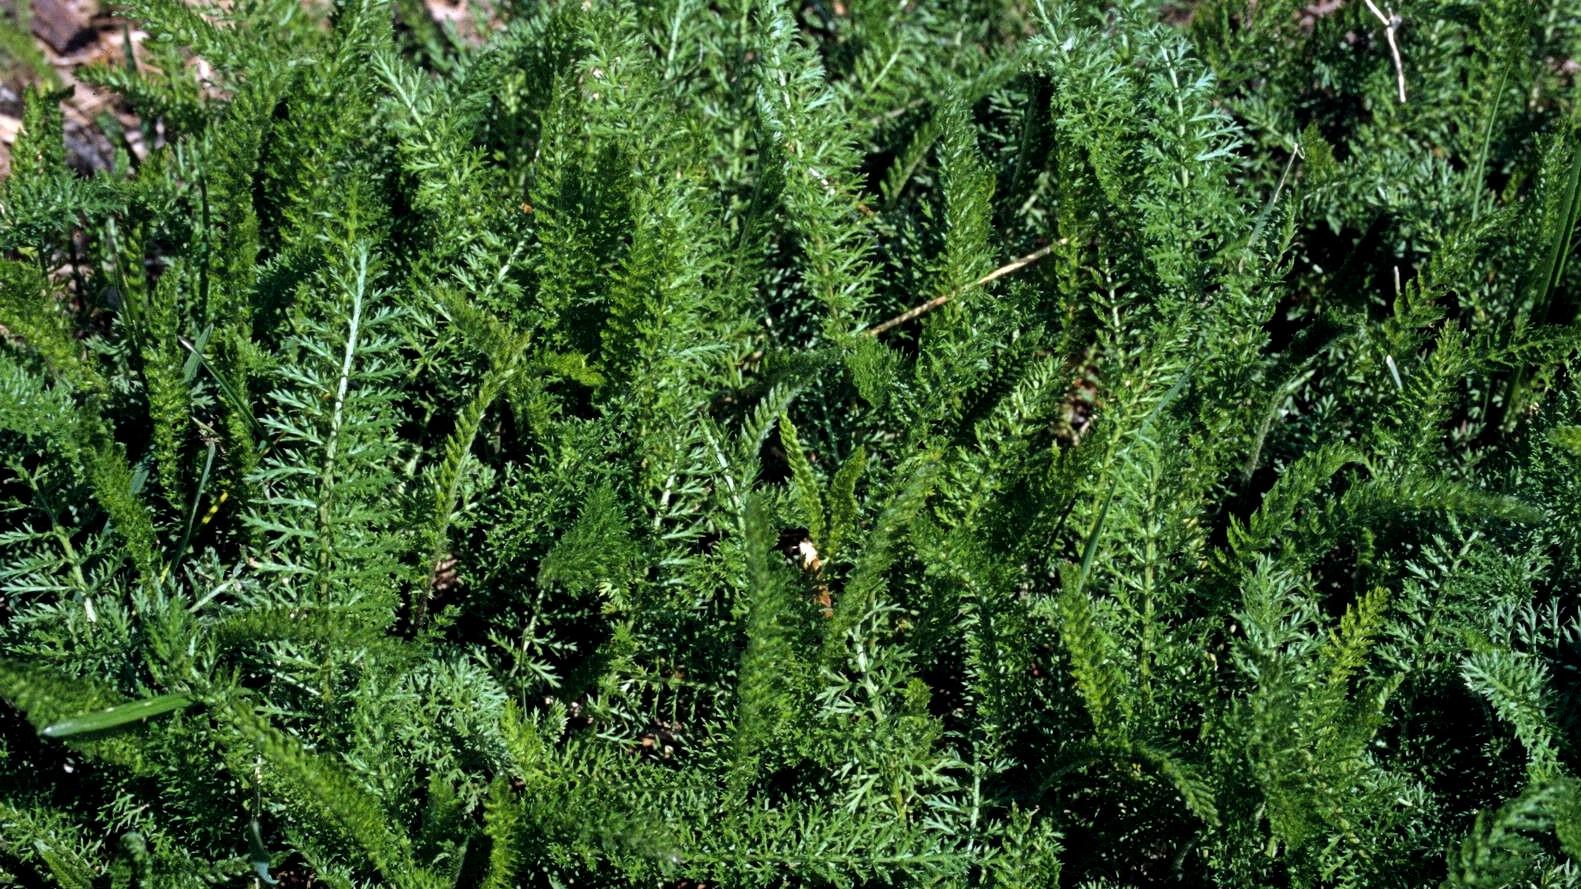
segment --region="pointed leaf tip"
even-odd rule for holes
[[[85,733],[102,731],[188,707],[194,702],[183,694],[168,694],[146,699],[120,704],[106,709],[76,716],[50,724],[42,730],[41,735],[51,738],[63,738]]]

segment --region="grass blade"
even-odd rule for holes
[[[194,702],[186,696],[179,694],[168,694],[146,699],[120,704],[104,710],[80,715],[51,724],[41,731],[44,736],[52,738],[63,738],[86,733],[103,731],[186,708]]]

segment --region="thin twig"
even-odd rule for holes
[[[1402,58],[1396,39],[1396,32],[1403,20],[1390,9],[1387,14],[1376,5],[1373,0],[1363,0],[1369,11],[1385,26],[1385,37],[1391,52],[1396,72],[1399,100],[1403,105],[1407,100]]]
[[[1066,239],[1060,239],[994,270],[966,286],[933,298],[903,313],[867,329],[865,333],[876,337],[895,327],[905,323],[942,306],[956,297],[970,290],[988,283],[1038,261],[1050,254],[1055,247],[1066,243]]]

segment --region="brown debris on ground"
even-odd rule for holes
[[[146,151],[136,119],[119,107],[114,96],[79,80],[76,73],[90,66],[125,63],[127,38],[137,45],[146,35],[128,28],[123,20],[109,13],[95,0],[34,0],[26,5],[26,22],[43,64],[41,69],[29,60],[0,57],[0,177],[8,176],[10,151],[21,128],[22,96],[26,85],[40,83],[50,87],[71,88],[71,95],[63,101],[67,162],[83,173],[110,169],[116,152],[100,123],[103,115],[111,115],[126,133],[126,144],[140,156]],[[10,24],[18,24],[16,0],[0,0],[0,7]]]
[[[35,0],[31,6],[31,32],[59,54],[69,53],[79,41],[90,37],[89,24],[96,9],[92,4],[67,0]]]
[[[9,174],[9,155],[21,128],[22,98],[27,85],[41,82],[50,87],[71,88],[73,93],[63,102],[68,164],[85,173],[107,170],[113,166],[115,149],[100,123],[104,114],[113,117],[125,135],[125,144],[140,160],[148,151],[138,119],[126,110],[113,94],[90,86],[75,75],[87,66],[125,65],[128,39],[134,54],[148,34],[131,26],[99,0],[0,0],[0,14],[9,24],[18,25],[19,3],[42,64],[42,71],[32,60],[13,58],[0,51],[0,180]],[[492,5],[476,0],[423,0],[422,7],[438,26],[453,30],[464,43],[478,44],[485,38],[483,32],[492,22]]]
[[[444,29],[452,30],[462,43],[473,46],[481,45],[487,38],[489,30],[500,25],[494,4],[487,0],[423,0],[423,8],[434,23]]]

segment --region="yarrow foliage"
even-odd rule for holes
[[[497,3],[460,32],[414,0],[131,1],[123,12],[150,36],[137,61],[82,76],[119,94],[152,145],[91,176],[67,165],[59,92],[30,89],[0,209],[0,886],[572,886],[1581,886],[1581,612],[1581,391],[1570,371],[1577,349],[1581,11],[1572,0],[1422,0],[1376,16],[1370,3],[946,0],[934,2]]]

